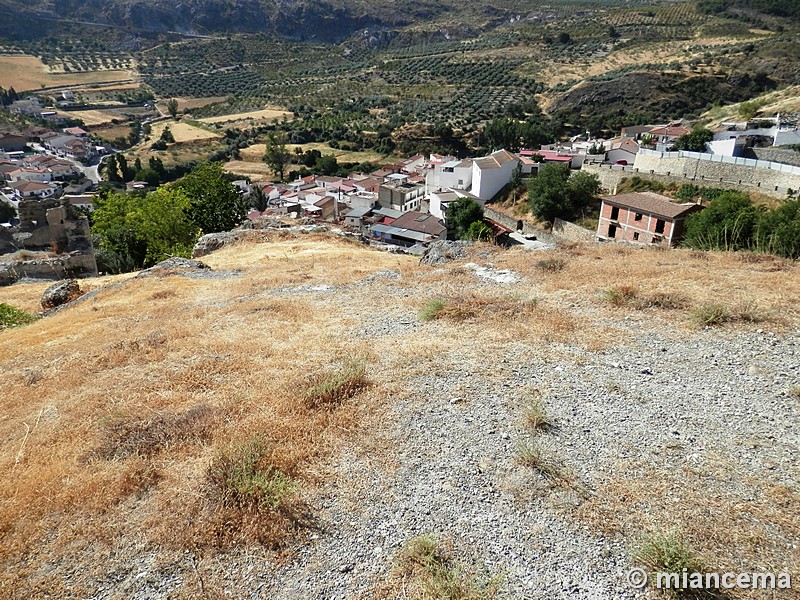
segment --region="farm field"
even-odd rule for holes
[[[232,122],[236,121],[253,120],[258,120],[275,121],[284,117],[293,118],[293,113],[284,110],[267,108],[262,110],[204,118],[198,119],[202,122],[211,124]]]
[[[173,98],[178,102],[178,112],[199,108],[227,100],[225,96],[219,96],[217,97],[206,97],[202,98],[182,97]],[[165,114],[168,112],[167,105],[168,99],[163,99],[158,102],[157,105],[161,112]]]
[[[333,155],[339,163],[346,162],[360,163],[363,162],[381,162],[387,159],[386,155],[375,152],[358,152],[332,148],[325,143],[308,143],[304,144],[286,144],[290,151],[294,152],[295,148],[301,148],[303,152],[311,150],[318,150],[324,155]],[[266,148],[265,144],[256,144],[244,149],[240,151],[242,158],[246,161],[260,161],[264,154]]]
[[[249,177],[254,180],[259,180],[270,179],[273,175],[272,171],[265,163],[252,161],[237,160],[235,161],[230,161],[224,164],[224,169],[228,172],[243,176]],[[288,175],[292,167],[286,170]],[[296,164],[291,166],[297,168]]]
[[[192,125],[184,122],[165,121],[152,124],[151,139],[156,140],[160,137],[165,128],[168,126],[174,138],[176,143],[189,142],[204,140],[215,139],[221,137],[220,135]]]
[[[109,82],[129,79],[133,76],[130,70],[105,70],[67,73],[51,72],[45,64],[37,57],[22,55],[0,55],[0,85],[6,88],[13,87],[19,92],[38,89],[42,87],[50,87]]]
[[[69,111],[67,114],[72,117],[82,120],[86,126],[91,126],[108,124],[112,123],[112,119],[119,119],[120,115],[116,112],[111,110],[93,109],[95,110],[77,111]]]

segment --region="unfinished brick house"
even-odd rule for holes
[[[685,218],[691,213],[703,209],[700,205],[693,203],[677,204],[667,197],[653,192],[635,192],[600,198],[602,202],[597,234],[598,239],[622,241],[641,244],[662,244],[674,246],[680,241],[683,235]]]

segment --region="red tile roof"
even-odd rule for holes
[[[668,197],[652,192],[633,192],[607,197],[601,197],[603,201],[614,205],[635,210],[644,213],[648,213],[663,217],[667,219],[675,219],[694,211],[699,210],[699,205],[694,203],[679,204],[674,202]]]

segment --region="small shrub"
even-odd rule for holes
[[[649,308],[656,308],[670,310],[685,308],[688,304],[688,299],[682,294],[674,292],[656,292],[651,294],[639,297],[634,303],[635,308],[642,310]]]
[[[640,545],[633,553],[633,560],[648,571],[651,585],[656,585],[655,573],[673,573],[682,574],[685,568],[687,573],[703,573],[710,572],[709,567],[699,555],[695,553],[677,531],[659,532],[647,536]],[[679,588],[675,589],[664,590],[667,594],[683,598],[712,598],[717,596],[717,590]]]
[[[255,437],[218,456],[209,467],[207,473],[207,478],[212,488],[224,505],[240,508],[276,509],[296,490],[295,482],[271,463],[273,449],[262,437]]]
[[[401,550],[397,559],[399,574],[403,581],[403,590],[411,593],[410,597],[429,598],[440,600],[489,600],[497,595],[498,579],[482,580],[466,572],[452,557],[450,549],[430,535],[423,535],[408,542]]]
[[[536,470],[544,477],[555,482],[566,482],[569,478],[561,465],[550,457],[545,455],[537,441],[531,437],[517,441],[516,449],[518,461],[524,466]]]
[[[800,385],[798,385],[791,387],[787,392],[789,396],[797,400],[800,400]]]
[[[707,326],[718,325],[722,325],[730,320],[730,311],[723,305],[716,303],[703,303],[688,312],[693,321],[699,325]]]
[[[624,285],[626,286],[619,286],[603,292],[603,299],[614,306],[620,307],[625,305],[638,296],[638,290],[633,286]]]
[[[32,323],[39,318],[35,315],[21,310],[4,303],[0,303],[0,331],[7,329]]]
[[[537,395],[533,395],[528,401],[524,409],[524,415],[525,423],[529,431],[533,432],[538,431],[545,431],[553,428],[554,425],[547,413],[541,398]]]
[[[332,407],[338,405],[354,396],[360,391],[368,386],[369,382],[366,376],[366,364],[361,361],[352,361],[344,364],[336,371],[318,374],[309,381],[305,391],[305,401],[307,406],[312,409],[324,406]]]
[[[419,312],[418,316],[420,320],[426,322],[436,320],[441,316],[446,304],[444,301],[436,299],[428,302]]]
[[[753,323],[759,323],[770,319],[770,315],[767,311],[762,310],[754,300],[745,300],[736,305],[731,312],[731,320]]]
[[[282,466],[276,447],[261,436],[254,436],[218,454],[206,470],[205,485],[194,506],[186,512],[184,525],[176,535],[180,546],[194,548],[227,548],[233,545],[239,546],[255,542],[269,548],[279,549],[297,538],[302,530],[315,527],[316,523],[297,492],[298,486],[290,470],[293,466]]]
[[[547,272],[558,272],[564,269],[566,263],[564,259],[560,258],[549,258],[547,259],[541,260],[535,263],[535,267],[539,270]]]
[[[162,451],[182,444],[193,443],[202,443],[211,439],[211,426],[214,414],[210,408],[204,405],[197,405],[179,414],[168,412],[160,412],[147,419],[116,418],[106,425],[102,444],[93,453],[94,457],[111,460],[133,456],[150,457]]]

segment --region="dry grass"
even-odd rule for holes
[[[200,140],[218,139],[222,135],[179,121],[177,122],[171,121],[163,121],[153,124],[150,136],[153,141],[158,140],[166,127],[169,127],[176,143],[193,142]]]
[[[613,302],[604,301],[611,311],[619,312],[619,305],[628,310],[639,310],[649,307],[678,309],[657,311],[658,318],[671,321],[688,330],[695,326],[687,311],[707,303],[723,302],[731,312],[742,306],[757,307],[758,314],[769,317],[761,326],[782,330],[800,322],[800,277],[796,276],[797,265],[780,262],[781,269],[775,269],[773,259],[764,259],[757,262],[745,262],[738,253],[704,252],[676,249],[666,252],[649,249],[633,249],[610,245],[577,245],[556,251],[553,255],[567,261],[564,268],[543,278],[525,252],[511,250],[494,260],[498,268],[509,268],[538,281],[540,291],[550,296],[557,295],[565,302],[585,303],[587,298],[597,298],[598,291],[613,290],[619,292]],[[748,325],[748,321],[739,319],[739,325]]]
[[[176,97],[175,99],[178,103],[178,108],[179,112],[203,107],[212,104],[223,102],[228,98],[226,97],[220,96],[218,97],[190,98],[184,97]],[[157,105],[164,115],[168,114],[167,103],[169,99],[159,101]]]
[[[312,410],[305,404],[303,372],[325,371],[334,357],[366,356],[356,341],[341,338],[341,309],[334,294],[319,296],[312,305],[304,296],[271,296],[272,288],[312,284],[347,285],[383,269],[403,269],[415,259],[371,251],[359,245],[310,234],[263,244],[238,244],[203,259],[215,269],[243,268],[238,279],[194,280],[178,276],[135,279],[107,289],[69,309],[0,336],[0,368],[4,374],[4,388],[0,398],[0,467],[7,474],[0,489],[0,556],[8,567],[0,576],[0,589],[34,597],[39,590],[66,586],[64,595],[91,595],[90,591],[39,570],[44,561],[56,561],[55,565],[95,564],[80,548],[109,546],[121,557],[136,539],[168,549],[225,547],[246,542],[280,548],[314,523],[294,499],[265,521],[262,506],[237,505],[216,489],[207,472],[220,456],[257,437],[270,441],[269,465],[292,479],[298,490],[316,481],[317,462],[329,455],[356,426],[361,407],[380,397],[380,385],[363,389],[356,401],[327,405],[325,410]],[[0,296],[37,304],[47,282],[0,289]]]
[[[633,285],[642,290],[682,290],[693,305],[716,298],[750,297],[759,307],[782,312],[788,324],[796,324],[800,285],[791,265],[779,273],[725,254],[626,250],[607,246],[575,246],[553,254],[566,264],[543,277],[534,261],[542,256],[513,250],[487,254],[497,267],[515,269],[524,279],[514,286],[476,285],[475,273],[453,264],[438,268],[420,267],[416,258],[372,251],[356,243],[325,235],[267,232],[202,258],[215,270],[240,270],[230,279],[191,279],[176,275],[135,279],[123,276],[80,281],[82,288],[109,286],[62,312],[0,334],[0,370],[3,374],[0,414],[0,467],[6,475],[0,485],[0,560],[9,567],[0,574],[0,593],[39,598],[46,592],[75,597],[96,593],[65,572],[106,573],[107,562],[135,555],[139,542],[157,550],[160,557],[192,547],[204,551],[257,544],[284,549],[316,524],[301,499],[312,494],[330,456],[356,436],[367,437],[362,421],[414,375],[435,369],[436,359],[454,349],[477,359],[520,341],[534,355],[560,351],[542,340],[595,349],[620,342],[620,333],[595,324],[593,315],[614,319],[627,310],[596,302],[598,290]],[[615,470],[581,509],[581,518],[601,529],[629,534],[692,520],[685,529],[691,545],[724,565],[734,563],[732,548],[765,548],[764,559],[798,568],[796,556],[787,556],[784,540],[800,529],[794,508],[800,501],[795,491],[769,484],[740,497],[726,484],[739,476],[730,470],[711,480],[692,472],[654,472],[649,464]],[[378,318],[412,319],[428,298],[442,298],[445,312],[441,318],[369,344],[353,332]],[[34,312],[47,282],[0,288],[0,301]],[[715,514],[740,514],[745,510],[756,526],[737,524],[723,532],[715,530]],[[364,283],[365,278],[383,269],[400,272],[402,279]],[[659,311],[652,314],[691,328],[682,311]],[[529,426],[539,430],[544,417],[538,406]],[[337,292],[307,292],[310,285],[337,287]],[[375,369],[381,373],[366,387],[366,374]],[[364,367],[343,369],[352,356]]]
[[[293,152],[296,147],[300,147],[304,152],[315,149],[320,151],[324,155],[332,155],[336,158],[338,162],[352,162],[356,163],[367,162],[382,162],[386,157],[386,155],[374,152],[357,152],[332,148],[325,143],[311,143],[295,145],[289,145],[289,149]],[[257,144],[241,150],[241,154],[244,161],[253,162],[257,162],[261,160],[265,151],[265,144]]]
[[[747,473],[724,457],[711,457],[703,467],[681,465],[659,467],[639,461],[620,463],[578,510],[577,517],[601,532],[623,534],[628,540],[638,540],[678,529],[681,533],[681,545],[692,549],[692,554],[705,557],[718,572],[756,572],[760,571],[797,573],[800,568],[800,553],[790,546],[800,530],[800,513],[794,509],[800,501],[797,491],[761,475]],[[782,598],[799,598],[800,594],[796,590],[783,592]]]
[[[217,123],[227,123],[237,121],[242,121],[251,120],[272,122],[280,120],[284,117],[292,120],[294,116],[293,113],[279,109],[273,108],[266,108],[261,110],[204,118],[200,119],[201,122],[212,124]]]
[[[120,119],[119,111],[95,109],[93,110],[75,111],[71,111],[68,113],[71,118],[76,118],[82,120],[86,126],[92,126],[110,124],[113,119]],[[129,127],[126,132],[130,132]]]

